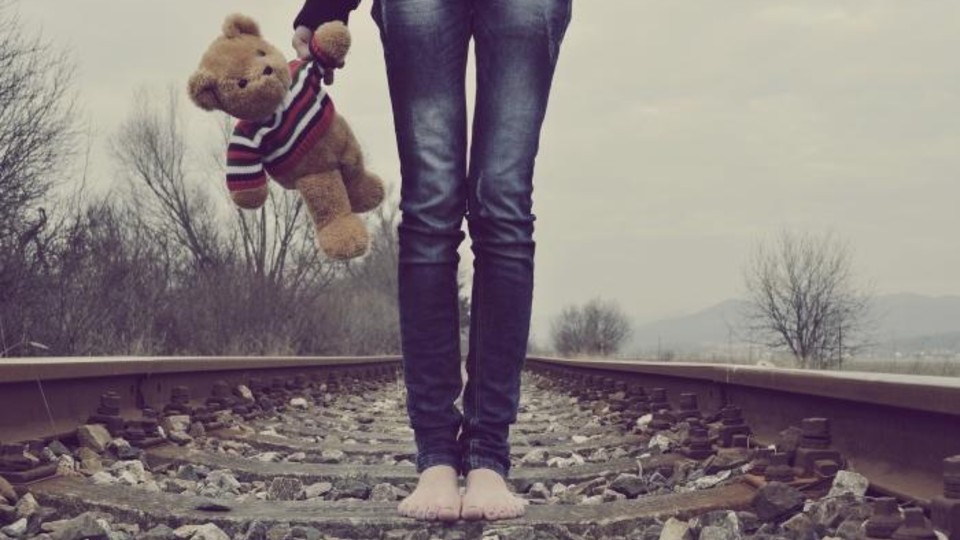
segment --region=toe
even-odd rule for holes
[[[460,509],[450,506],[445,507],[441,508],[438,514],[438,519],[445,522],[450,522],[457,521],[460,516]]]
[[[461,517],[466,520],[480,520],[483,516],[483,512],[481,508],[475,505],[464,505],[461,512]]]
[[[438,519],[439,509],[436,505],[429,507],[425,512],[425,519],[432,521]]]
[[[412,511],[412,517],[419,520],[424,520],[426,516],[425,508],[421,507],[415,507]]]

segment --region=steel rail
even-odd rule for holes
[[[772,442],[780,431],[809,417],[830,418],[834,448],[842,452],[852,467],[868,476],[877,490],[924,503],[942,493],[942,459],[960,453],[960,379],[895,375],[817,372],[733,365],[636,362],[530,357],[526,367],[538,370],[560,370],[569,375],[594,375],[627,381],[649,388],[660,387],[667,389],[674,401],[681,392],[696,392],[702,408],[714,411],[728,404],[738,405],[759,441]],[[188,386],[195,402],[210,396],[214,381],[223,380],[231,384],[247,383],[251,377],[292,379],[296,375],[310,376],[332,371],[346,371],[362,378],[364,369],[379,366],[400,366],[399,356],[374,357],[151,357],[23,359],[0,359],[0,443],[36,439],[70,432],[95,412],[102,394],[111,390],[120,396],[122,414],[133,417],[144,407],[163,408],[174,386]]]
[[[222,380],[234,385],[247,383],[254,377],[264,379],[268,384],[274,376],[290,380],[299,375],[311,376],[336,371],[363,376],[364,370],[381,366],[399,366],[400,358],[396,356],[352,357],[269,357],[108,357],[0,359],[0,443],[46,438],[71,432],[95,413],[103,393],[114,392],[120,397],[121,414],[129,418],[137,418],[142,407],[151,407],[160,411],[169,400],[172,389],[177,386],[188,386],[193,400],[200,403],[211,394],[214,381]]]
[[[526,367],[536,370],[560,371],[561,375],[607,377],[646,387],[667,389],[673,405],[681,392],[696,392],[702,409],[715,411],[730,403],[742,408],[744,417],[759,441],[765,444],[775,441],[781,431],[791,426],[799,426],[804,418],[818,417],[830,419],[832,446],[843,454],[850,467],[869,478],[874,490],[927,505],[931,499],[943,495],[943,459],[960,454],[960,379],[868,373],[834,373],[734,365],[640,362],[530,357]]]

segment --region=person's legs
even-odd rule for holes
[[[463,238],[461,226],[466,207],[466,129],[465,72],[470,30],[470,6],[468,0],[380,0],[374,3],[373,15],[380,28],[388,75],[402,175],[401,204],[402,221],[399,227],[399,302],[404,374],[408,395],[407,407],[418,450],[417,467],[421,477],[417,490],[398,507],[402,514],[423,519],[455,520],[459,517],[460,503],[458,486],[459,452],[457,437],[462,418],[454,403],[461,390],[457,269],[459,258],[456,250]]]
[[[533,288],[534,253],[532,201],[534,163],[559,48],[570,17],[571,0],[486,0],[474,2],[474,33],[477,61],[477,93],[469,176],[468,220],[475,260],[471,312],[470,347],[467,360],[468,380],[463,399],[465,419],[461,437],[462,466],[468,482],[461,515],[467,519],[515,517],[523,512],[523,505],[507,491],[504,480],[510,469],[508,436],[510,425],[515,422],[519,399],[521,371],[527,349]]]

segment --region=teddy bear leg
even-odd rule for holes
[[[361,219],[352,212],[346,190],[340,173],[335,170],[324,173],[305,176],[297,181],[296,186],[315,224],[318,247],[330,258],[342,260],[357,257],[365,253],[369,242],[368,233]]]
[[[384,197],[384,186],[382,180],[376,175],[365,169],[362,152],[358,143],[350,132],[343,151],[340,157],[341,172],[343,177],[352,211],[358,213],[367,212],[377,207],[382,201]]]
[[[251,210],[259,209],[263,205],[269,194],[268,186],[265,184],[254,188],[232,191],[230,192],[231,198],[236,205],[241,208]]]

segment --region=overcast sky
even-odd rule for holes
[[[546,339],[550,318],[565,305],[598,296],[617,300],[636,322],[688,313],[742,293],[742,266],[754,242],[782,227],[839,233],[854,246],[856,266],[880,293],[960,294],[960,3],[956,0],[796,0],[788,3],[769,0],[575,0],[573,21],[564,42],[537,166],[535,197],[538,243],[534,326],[538,339]],[[130,111],[135,88],[182,87],[227,14],[238,10],[259,19],[266,37],[290,53],[290,23],[300,6],[299,0],[24,0],[19,3],[23,22],[72,52],[79,64],[78,88],[84,110],[98,137],[95,168],[109,185],[111,170],[102,141]],[[354,126],[374,170],[398,187],[399,175],[381,48],[369,13],[371,0],[365,0],[350,22],[356,45],[331,92],[340,110]],[[182,92],[191,125],[198,130],[214,120],[193,109]]]

